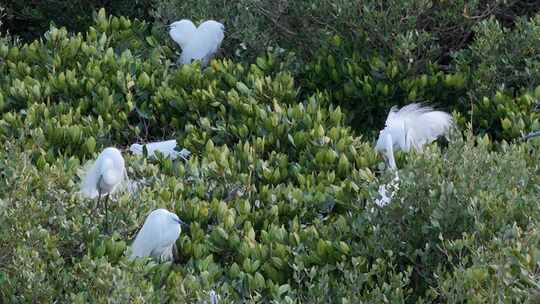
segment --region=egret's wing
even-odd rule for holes
[[[423,107],[419,104],[414,103],[405,106],[400,109],[397,108],[397,106],[393,106],[390,110],[385,123],[386,127],[390,127],[400,125],[407,119],[418,116],[423,113],[433,109],[430,107]]]
[[[408,141],[408,146],[413,147],[417,150],[422,150],[423,145],[431,143],[440,136],[447,134],[448,131],[452,123],[452,117],[447,113],[440,111],[433,111],[429,112],[426,112],[407,122],[405,126],[407,134],[406,140]]]
[[[195,37],[192,42],[189,43],[183,51],[180,57],[180,64],[190,64],[194,60],[200,60],[204,63],[204,58],[210,55],[213,48],[212,45],[212,40],[210,35],[201,35],[197,32]]]
[[[169,34],[172,39],[183,49],[184,49],[189,42],[192,41],[197,29],[193,22],[187,19],[183,19],[170,25],[177,25],[170,29]]]
[[[206,65],[219,48],[224,37],[223,32],[219,26],[220,24],[214,21],[206,21],[199,26],[193,38],[183,51],[180,58],[180,64],[189,64],[193,60],[201,60],[203,65]]]
[[[156,142],[145,144],[149,157],[153,157],[156,151],[158,151],[164,155],[165,157],[169,157],[173,160],[179,157],[185,160],[191,155],[190,151],[186,149],[182,149],[181,151],[177,151],[176,148],[177,147],[176,140],[169,140],[165,141]],[[138,155],[142,154],[142,150],[136,149],[131,149],[133,153]]]
[[[146,219],[141,229],[137,234],[135,239],[131,247],[132,253],[131,258],[140,257],[145,257],[150,256],[155,249],[162,246],[161,233],[161,227],[165,222],[165,218],[161,216],[155,211],[150,213]]]
[[[400,138],[404,139],[395,141],[403,150],[407,151],[412,147],[418,150],[424,145],[432,142],[438,137],[447,133],[452,123],[452,117],[447,113],[440,111],[434,111],[433,108],[419,104],[410,104],[397,111],[395,107],[391,109],[386,122],[387,128],[400,135],[394,138]]]
[[[150,255],[160,261],[166,261],[173,260],[174,256],[173,255],[173,251],[174,243],[167,246],[154,249],[151,253]]]
[[[184,148],[182,148],[182,149],[179,153],[178,151],[178,156],[187,161],[190,157],[192,153],[188,150]]]
[[[117,193],[117,192],[120,193],[126,192],[133,193],[133,188],[129,187],[131,183],[127,174],[127,170],[124,168],[123,167],[123,172],[121,180],[117,187],[115,188],[114,192]]]
[[[146,147],[150,156],[154,155],[155,151],[158,151],[166,156],[168,156],[172,158],[176,158],[176,153],[175,149],[176,145],[176,140],[168,140],[166,141],[155,142],[147,144],[146,143]]]
[[[210,50],[209,50],[211,54],[216,53],[219,48],[224,38],[224,28],[223,24],[213,20],[209,20],[204,22],[199,26],[198,31],[208,36],[207,40],[208,39],[210,43]]]
[[[169,218],[169,212],[164,209],[157,209],[150,213],[138,234],[137,235],[132,245],[132,258],[139,257],[144,257],[152,255],[160,257],[165,252],[162,252],[174,244],[180,233],[179,225],[175,225]]]
[[[395,123],[397,119],[396,120],[396,115],[398,111],[398,110],[397,106],[393,106],[390,110],[386,120],[385,123],[385,127],[387,127],[393,123],[393,122]]]
[[[99,195],[97,187],[99,176],[98,170],[97,161],[92,162],[88,162],[85,166],[83,170],[83,177],[82,179],[80,193],[85,197],[92,199]]]

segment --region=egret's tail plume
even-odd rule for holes
[[[410,104],[400,109],[399,111],[395,108],[392,109],[387,119],[387,126],[403,126],[405,135],[405,147],[400,147],[406,151],[410,148],[413,148],[420,151],[424,145],[432,142],[440,136],[447,135],[451,126],[453,123],[453,119],[448,113],[440,111],[436,111],[431,107],[418,104]]]
[[[535,137],[540,136],[540,130],[537,130],[539,131],[532,132],[528,134],[525,136],[524,137],[525,140]]]
[[[80,192],[83,196],[88,198],[93,199],[97,197],[99,193],[97,187],[99,177],[98,170],[95,162],[88,162],[85,166],[83,170],[83,174]]]

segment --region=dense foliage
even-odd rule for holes
[[[151,34],[150,23],[106,15],[102,10],[86,32],[77,34],[53,27],[39,40],[21,45],[9,39],[0,40],[0,243],[0,302],[175,302],[204,303],[213,288],[225,303],[416,303],[497,302],[536,303],[540,297],[540,233],[539,142],[518,143],[496,142],[470,132],[482,128],[499,139],[512,138],[538,125],[538,115],[532,111],[535,99],[540,99],[538,83],[524,76],[536,65],[527,39],[510,38],[505,35],[538,35],[536,20],[524,20],[512,31],[502,30],[500,41],[516,46],[516,76],[511,91],[493,84],[493,73],[512,73],[496,55],[482,57],[479,50],[495,38],[486,35],[460,56],[460,65],[450,72],[435,63],[409,64],[393,54],[377,53],[337,36],[328,40],[332,48],[315,51],[313,60],[300,67],[294,55],[269,53],[256,58],[252,64],[216,59],[203,71],[196,65],[176,67],[172,45]],[[432,144],[421,154],[397,154],[401,186],[393,203],[383,209],[374,204],[378,186],[393,177],[384,171],[368,136],[358,136],[359,131],[380,129],[389,106],[417,101],[438,101],[448,109],[455,109],[458,126],[445,149]],[[77,196],[82,166],[103,148],[112,145],[122,148],[134,142],[173,137],[195,154],[188,162],[160,159],[153,162],[124,153],[131,180],[145,179],[145,185],[136,193],[119,195],[112,206],[113,235],[101,234],[102,215],[94,211],[94,202]],[[130,242],[150,210],[161,207],[174,211],[191,226],[177,240],[179,258],[173,263],[158,264],[149,260],[129,261],[126,256]],[[477,30],[499,24],[490,19]],[[494,71],[487,62],[500,62]]]
[[[0,4],[0,9],[4,10],[4,25],[0,24],[0,28],[28,41],[35,39],[41,36],[44,32],[48,30],[51,23],[55,24],[59,27],[64,26],[73,31],[85,31],[93,22],[93,13],[101,7],[105,7],[108,11],[118,15],[133,17],[141,17],[146,19],[150,19],[149,11],[153,0],[72,0],[68,1],[56,0],[3,0]]]
[[[363,1],[303,0],[290,1],[282,0],[239,0],[232,4],[226,1],[198,0],[156,0],[153,6],[153,14],[157,22],[164,23],[186,17],[196,20],[215,19],[224,23],[227,28],[228,36],[224,51],[231,56],[235,55],[253,57],[265,51],[267,47],[280,47],[294,51],[304,59],[326,44],[327,39],[336,34],[342,35],[347,39],[355,39],[359,36],[368,35],[367,46],[389,55],[405,59],[414,58],[419,61],[439,59],[443,62],[447,62],[452,52],[462,49],[472,40],[474,25],[492,16],[507,25],[511,25],[521,16],[533,16],[540,8],[535,0],[498,0],[494,1],[470,0],[444,1],[412,0],[391,0],[387,1],[367,0]]]

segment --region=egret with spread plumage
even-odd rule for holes
[[[200,60],[203,67],[206,66],[217,52],[224,38],[224,33],[225,29],[224,25],[216,21],[212,20],[205,21],[197,27],[189,20],[184,19],[169,24],[169,36],[181,47],[182,51],[179,61],[180,64],[189,64],[195,60]]]
[[[108,232],[108,204],[109,196],[125,186],[127,181],[127,173],[124,160],[120,151],[113,147],[108,147],[101,152],[95,162],[87,170],[82,180],[81,191],[82,195],[91,199],[98,198],[97,206],[99,206],[103,195],[105,195],[105,231]]]

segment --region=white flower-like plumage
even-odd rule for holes
[[[129,149],[133,153],[137,155],[143,155],[143,147],[146,146],[147,152],[149,157],[154,157],[157,150],[165,156],[165,157],[169,157],[173,160],[179,157],[185,160],[190,157],[191,153],[188,149],[183,149],[180,151],[176,150],[177,145],[176,140],[168,140],[166,141],[155,142],[144,144],[145,145],[139,144],[132,144]]]
[[[421,151],[423,146],[432,142],[440,136],[447,134],[453,122],[452,117],[447,113],[440,111],[436,111],[430,107],[417,104],[410,104],[398,110],[395,106],[391,108],[387,118],[385,128],[380,132],[375,149],[384,155],[388,164],[391,169],[396,169],[395,159],[393,154],[394,150],[401,150],[408,153],[412,148],[417,151]]]
[[[195,60],[201,60],[202,66],[206,66],[218,50],[224,38],[224,25],[216,21],[212,20],[204,21],[197,29],[190,20],[184,19],[170,24],[169,36],[182,48],[182,53],[179,59],[180,64],[189,64]]]

